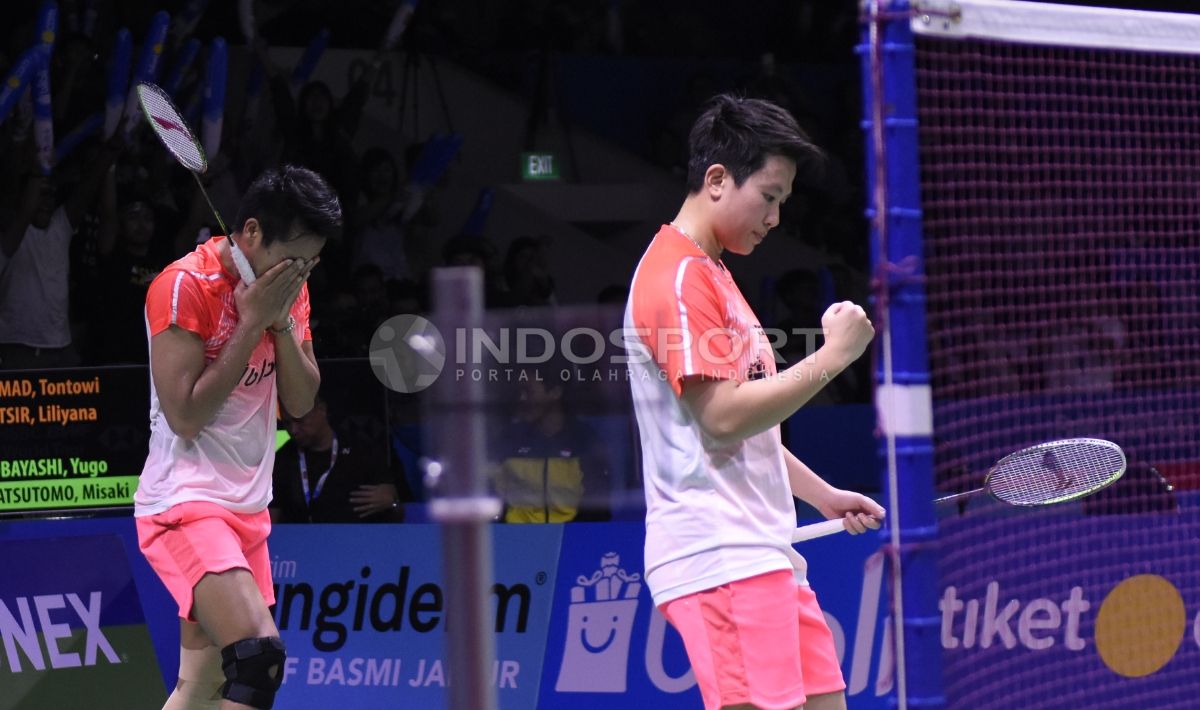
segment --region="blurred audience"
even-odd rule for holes
[[[334,6],[291,12],[284,2],[261,5],[259,41],[247,47],[228,29],[237,24],[235,4],[212,3],[196,27],[173,33],[161,49],[160,77],[171,71],[191,30],[205,47],[175,87],[175,99],[197,136],[202,136],[206,59],[212,37],[230,38],[228,104],[221,141],[211,149],[203,181],[218,212],[232,216],[247,182],[266,165],[289,161],[320,171],[336,188],[346,208],[345,238],[328,246],[310,280],[316,353],[323,358],[366,357],[375,328],[392,315],[430,312],[430,269],[442,265],[473,265],[482,269],[488,308],[552,309],[572,304],[566,290],[577,274],[553,268],[548,252],[560,235],[485,229],[498,185],[481,185],[474,211],[460,203],[462,175],[452,191],[443,189],[464,140],[454,132],[401,136],[365,119],[369,100],[418,114],[398,66],[355,58],[347,82],[317,71],[318,80],[294,80],[267,43],[302,46],[323,26],[330,28],[330,46],[373,51],[395,3],[358,4],[359,14]],[[62,142],[74,128],[103,117],[115,33],[126,26],[140,48],[154,5],[98,2],[90,25],[66,2],[51,63],[54,128],[62,150],[49,171],[39,170],[29,95],[0,120],[0,369],[146,363],[147,355],[143,309],[146,286],[163,267],[220,228],[196,181],[162,147],[135,112],[110,135],[98,127],[67,147]],[[725,8],[679,2],[587,0],[546,9],[541,2],[421,2],[401,48],[446,56],[524,92],[530,68],[562,54],[700,59],[678,70],[692,74],[684,90],[645,114],[645,157],[677,172],[694,112],[712,93],[732,85],[789,102],[806,123],[823,121],[792,83],[795,60],[833,51],[820,23],[853,13],[806,1],[796,4],[772,0],[729,22]],[[605,422],[606,406],[573,406],[570,398],[601,400],[593,391],[617,383],[561,383],[554,372],[540,381],[522,383],[496,483],[506,498],[509,521],[607,519],[610,464],[633,470],[634,452],[610,444],[613,435],[628,436],[620,421]],[[397,520],[393,502],[410,500],[415,471],[404,472],[371,442],[347,440],[324,403],[307,417],[285,422],[293,438],[278,454],[275,512],[278,520]],[[865,280],[854,257],[861,218],[816,200],[795,199],[792,209],[822,210],[796,237],[814,250],[852,263],[844,281]],[[14,8],[0,51],[0,71],[8,72],[34,38],[35,4]],[[419,452],[419,407],[406,400],[392,449]],[[780,294],[789,327],[812,318],[811,294],[795,295],[794,283]],[[614,285],[595,295],[619,326],[627,287],[614,275]],[[266,80],[261,111],[248,85],[253,71]],[[745,49],[760,27],[770,27],[766,48]],[[825,121],[814,134],[834,135],[842,123]],[[812,44],[798,43],[788,28],[799,28]],[[443,230],[445,221],[469,212],[470,217]]]
[[[492,483],[504,506],[502,521],[510,523],[559,523],[573,521],[597,521],[609,519],[609,476],[601,439],[573,413],[570,401],[571,382],[562,380],[559,367],[544,367],[525,371],[526,377],[516,383],[515,413],[490,453],[500,459],[493,469]]]
[[[549,269],[545,252],[546,238],[518,237],[510,243],[504,261],[504,278],[508,293],[508,306],[549,306],[556,303],[554,278]]]
[[[108,142],[72,190],[59,191],[53,176],[37,173],[31,152],[25,152],[25,160],[10,158],[9,168],[23,169],[23,188],[6,207],[5,227],[0,233],[0,368],[35,368],[72,366],[79,363],[79,351],[73,346],[69,317],[69,259],[71,242],[85,212],[95,199],[104,178],[124,145],[119,137]]]
[[[300,523],[403,522],[403,504],[413,500],[402,468],[397,459],[389,454],[386,444],[353,438],[331,426],[328,404],[320,393],[312,410],[302,417],[284,419],[290,438],[277,452],[274,466],[273,499],[268,507],[273,523]]]
[[[346,228],[353,265],[358,268],[368,263],[378,268],[385,279],[399,279],[412,278],[414,272],[410,266],[409,246],[403,218],[405,205],[402,199],[401,178],[396,161],[386,149],[376,147],[367,150],[362,157],[360,173],[362,181],[360,202],[348,213]]]

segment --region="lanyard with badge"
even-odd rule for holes
[[[298,452],[298,461],[301,478],[304,499],[307,507],[311,510],[313,502],[320,494],[327,479],[335,465],[338,452],[338,442],[336,434],[333,434],[332,444],[328,468],[324,471],[318,479],[315,488],[310,497],[310,486],[309,482],[306,455],[302,450]]]

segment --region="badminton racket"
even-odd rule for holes
[[[200,177],[207,170],[208,164],[203,148],[167,94],[156,85],[146,82],[136,84],[136,92],[143,114],[160,141],[175,159],[192,173],[199,188],[229,244],[232,257],[241,278],[248,285],[254,283],[256,277],[252,268],[242,251],[237,245],[208,194]]]
[[[1050,505],[1077,500],[1095,493],[1116,481],[1124,474],[1127,464],[1126,457],[1120,447],[1110,441],[1088,438],[1074,438],[1043,443],[1014,452],[1001,459],[987,472],[983,487],[935,499],[935,504],[964,500],[985,491],[999,501],[1013,506],[1030,507]],[[794,543],[840,532],[845,530],[842,518],[798,527],[791,536]]]

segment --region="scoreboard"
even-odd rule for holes
[[[118,366],[114,367],[39,371],[12,371],[0,373],[0,514],[28,513],[122,507],[131,507],[139,473],[145,460],[148,442],[149,380],[146,366]]]
[[[150,374],[146,365],[131,365],[52,370],[0,371],[0,515],[79,512],[109,508],[131,508],[138,478],[146,460],[149,440]],[[374,442],[388,458],[391,454],[386,396],[365,358],[321,360],[320,369],[333,423],[348,440]],[[376,465],[388,466],[386,457]]]

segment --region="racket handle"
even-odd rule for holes
[[[802,526],[794,530],[792,536],[792,543],[796,543],[845,531],[844,521],[839,518]]]

